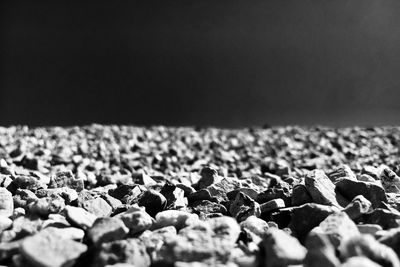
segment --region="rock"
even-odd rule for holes
[[[20,249],[21,240],[17,240],[19,241],[8,242],[4,242],[0,243],[0,261],[5,261],[9,259],[11,259],[11,257],[19,253]]]
[[[172,226],[166,226],[168,227],[161,228],[153,231],[147,230],[142,233],[139,238],[144,244],[146,247],[146,249],[151,258],[152,262],[158,262],[162,261],[162,259],[159,254],[160,249],[167,240],[171,240],[175,238],[177,233],[176,228]]]
[[[17,189],[13,197],[14,207],[16,208],[18,207],[27,208],[28,204],[37,200],[38,198],[33,192],[27,189]]]
[[[118,240],[122,239],[128,234],[129,230],[125,225],[122,220],[116,218],[110,217],[104,218],[98,218],[94,223],[87,231],[87,237],[90,242],[96,246],[100,246],[101,244]]]
[[[387,203],[388,201],[383,188],[375,184],[366,182],[349,180],[350,179],[343,179],[336,184],[336,191],[343,195],[346,199],[350,200],[359,195],[363,195],[365,198],[371,202],[373,208],[376,208],[380,206],[381,202]]]
[[[201,178],[200,179],[197,183],[196,187],[199,189],[203,189],[211,185],[217,181],[218,179],[218,171],[215,169],[209,166],[208,166],[201,168],[200,174]]]
[[[82,253],[86,252],[87,248],[86,245],[67,239],[63,239],[56,235],[53,235],[48,232],[41,232],[33,236],[25,238],[20,247],[22,256],[32,265],[40,267],[56,267],[71,266]]]
[[[263,237],[266,233],[269,228],[270,228],[268,224],[268,223],[261,219],[260,219],[255,216],[249,216],[247,219],[240,223],[241,228],[252,232],[258,236]]]
[[[226,215],[227,213],[227,209],[223,205],[213,202],[206,200],[201,200],[195,202],[191,205],[193,209],[201,218],[205,218],[206,216],[210,214],[214,214],[218,213],[219,214]]]
[[[136,179],[138,184],[144,185],[149,187],[152,186],[157,185],[157,182],[144,172],[142,172],[137,175],[135,175],[135,179]]]
[[[1,234],[1,242],[8,242],[13,240],[17,240],[33,234],[37,233],[41,227],[42,223],[42,220],[25,217],[19,217],[13,220],[13,222],[12,227],[8,230],[3,231]]]
[[[319,225],[323,220],[331,214],[338,212],[338,209],[332,207],[311,203],[305,204],[299,207],[294,208],[291,213],[291,221],[289,227],[295,234],[299,239],[299,240],[303,240],[309,232],[311,230],[315,227]]]
[[[207,187],[207,191],[209,191],[210,195],[215,198],[219,202],[228,202],[229,200],[227,196],[227,193],[234,190],[239,188],[242,187],[242,186],[239,180],[232,178],[223,178],[220,182],[212,184],[211,186]]]
[[[382,227],[380,225],[374,224],[359,224],[361,225],[357,225],[357,227],[360,233],[363,234],[368,234],[375,235],[377,232],[382,230]]]
[[[154,227],[154,229],[156,229],[169,226],[173,226],[178,230],[188,225],[193,221],[197,221],[198,220],[198,216],[196,214],[192,214],[184,211],[172,210],[167,210],[161,212],[156,215],[155,219],[156,219]]]
[[[0,215],[2,216],[9,217],[13,214],[14,206],[12,194],[6,188],[0,187]]]
[[[17,176],[10,184],[7,188],[11,193],[15,193],[17,189],[27,189],[32,191],[36,191],[38,189],[43,188],[47,188],[47,186],[36,178],[32,176],[27,176],[23,175],[21,176]]]
[[[371,202],[367,200],[364,196],[360,195],[353,198],[353,199],[345,208],[343,211],[353,220],[355,220],[361,217],[361,216],[369,211],[371,207]]]
[[[379,168],[380,172],[379,178],[385,191],[388,193],[400,193],[400,177],[392,170],[387,166],[382,164]]]
[[[167,201],[165,197],[160,193],[154,190],[149,190],[142,193],[139,200],[137,205],[145,207],[147,213],[151,215],[153,217],[159,212],[165,209],[167,205]]]
[[[338,167],[328,174],[329,179],[335,184],[339,181],[343,179],[349,179],[355,181],[357,181],[356,175],[355,174],[348,165],[344,164]]]
[[[291,203],[291,194],[290,187],[287,183],[283,182],[281,182],[281,183],[260,193],[257,197],[256,201],[259,203],[264,203],[275,199],[280,198],[284,200],[286,206],[289,206]]]
[[[118,207],[122,205],[122,202],[119,200],[107,194],[103,194],[101,197],[110,205],[113,211],[117,209]]]
[[[56,173],[49,179],[51,179],[50,183],[50,187],[55,188],[68,187],[77,191],[78,192],[82,191],[84,188],[84,182],[82,179],[76,178],[75,177],[71,171],[61,171]]]
[[[57,195],[51,195],[53,196],[38,199],[32,203],[30,205],[30,209],[29,209],[32,214],[37,214],[37,215],[46,217],[50,214],[58,213],[62,211],[63,210],[65,206],[65,202],[63,198]]]
[[[346,260],[340,267],[382,267],[382,266],[369,259],[365,257],[361,257],[361,256],[359,257],[352,257]]]
[[[229,200],[234,200],[239,192],[241,192],[247,195],[254,200],[257,200],[258,194],[259,193],[255,190],[251,188],[243,187],[236,189],[227,193]]]
[[[99,197],[93,199],[87,200],[82,203],[82,207],[89,212],[97,216],[98,217],[105,217],[109,216],[112,212],[112,208],[111,207],[103,198]]]
[[[260,205],[261,213],[269,212],[273,211],[277,209],[284,208],[285,206],[285,204],[283,200],[281,199],[274,199]]]
[[[240,222],[246,219],[250,216],[255,216],[257,217],[261,215],[260,205],[251,198],[243,193],[239,192],[236,197],[235,200],[231,204],[229,208],[229,211],[232,216],[235,217],[238,222]]]
[[[70,206],[66,206],[65,209],[66,214],[66,218],[73,224],[83,229],[86,229],[92,226],[97,217],[93,214],[89,212],[82,208]]]
[[[103,266],[119,263],[131,264],[136,267],[149,267],[151,263],[150,258],[146,251],[146,248],[142,242],[137,239],[131,238],[126,240],[119,240],[103,244],[100,251],[95,254],[94,262],[93,267],[105,267]]]
[[[141,232],[145,230],[150,229],[153,224],[153,220],[151,216],[147,213],[145,212],[143,208],[135,207],[131,207],[131,208],[124,212],[118,214],[113,218],[117,218],[121,220],[130,231],[133,234]]]
[[[320,266],[329,267],[335,267],[340,265],[340,262],[335,253],[335,249],[329,240],[325,235],[318,234],[311,231],[306,240],[306,244],[307,252],[304,262],[304,267],[322,267]]]
[[[195,192],[197,191],[192,187],[188,185],[186,185],[182,183],[177,183],[176,186],[177,187],[183,190],[184,192],[184,196],[186,197]]]
[[[351,257],[362,256],[366,257],[379,264],[383,266],[389,266],[396,267],[400,266],[399,260],[396,254],[392,249],[385,245],[380,243],[371,236],[369,235],[360,235],[347,240],[346,240],[342,246],[340,247],[340,251],[343,258],[346,259]]]
[[[314,203],[325,205],[332,205],[339,208],[341,207],[337,201],[337,197],[335,191],[335,186],[329,178],[325,174],[322,170],[314,170],[305,177],[305,185],[307,190],[311,196]]]
[[[181,189],[169,182],[166,182],[162,188],[161,187],[160,193],[165,197],[167,202],[166,207],[168,209],[178,209],[187,206],[188,202],[187,198],[184,196],[185,192]]]
[[[324,220],[320,223],[319,227],[313,229],[312,231],[326,235],[329,239],[334,247],[339,247],[341,243],[347,240],[360,235],[357,227],[353,221],[349,217],[345,212],[341,212],[339,213],[334,213],[330,215]]]
[[[294,206],[299,206],[307,203],[311,203],[313,201],[311,196],[308,192],[304,184],[298,184],[293,187],[293,191],[291,197],[291,205]]]
[[[263,244],[265,252],[265,266],[274,267],[278,267],[290,265],[301,264],[305,258],[307,251],[299,242],[297,239],[291,236],[283,231],[276,228],[270,228],[265,235],[263,240]]]

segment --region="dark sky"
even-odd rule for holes
[[[93,122],[110,123],[185,125],[210,125],[230,127],[270,124],[321,124],[334,125],[399,124],[400,103],[400,2],[396,0],[268,0],[242,1],[236,0],[126,1],[63,1],[4,1],[0,5],[0,124],[59,125],[85,124]]]

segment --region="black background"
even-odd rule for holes
[[[0,1],[0,124],[59,125],[86,124],[90,122],[149,125],[155,124],[236,127],[268,124],[316,124],[337,125],[398,124],[400,71],[400,2],[396,0],[381,1],[371,0],[335,0],[201,1],[184,0],[180,1],[44,1]]]

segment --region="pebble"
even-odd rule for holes
[[[75,178],[74,174],[70,171],[61,171],[56,173],[49,179],[51,179],[50,183],[50,187],[55,188],[68,187],[78,192],[82,191],[84,188],[84,183],[83,179],[77,178]]]
[[[343,211],[346,212],[349,217],[353,220],[355,220],[359,218],[364,214],[371,210],[371,202],[361,195],[358,195],[345,207]]]
[[[329,179],[335,184],[339,181],[343,179],[348,179],[356,181],[357,179],[356,175],[355,174],[348,165],[344,164],[338,167],[328,174]]]
[[[4,231],[5,230],[6,230],[12,226],[13,221],[9,218],[5,216],[1,215],[0,216],[0,233]]]
[[[173,226],[178,230],[188,225],[192,222],[198,220],[198,216],[196,214],[192,214],[184,211],[172,210],[167,210],[165,211],[160,212],[156,215],[155,220],[154,229],[156,229],[169,226]]]
[[[386,193],[395,193],[397,194],[400,193],[400,177],[392,170],[387,166],[382,164],[379,168],[380,173],[379,178]]]
[[[335,267],[340,265],[340,261],[336,256],[335,249],[334,247],[326,236],[318,233],[311,232],[307,237],[305,244],[307,249],[307,253],[304,262],[304,267]]]
[[[87,250],[87,246],[83,244],[67,239],[63,239],[58,236],[45,231],[32,236],[25,238],[22,243],[20,248],[22,256],[33,266],[42,267],[60,267],[73,265],[78,257]]]
[[[218,172],[216,169],[209,166],[205,166],[207,167],[202,168],[200,172],[201,179],[197,182],[197,187],[198,189],[202,189],[206,188],[214,183],[218,180]]]
[[[267,222],[255,216],[249,216],[247,219],[240,223],[241,228],[252,232],[257,235],[261,237],[265,235],[268,229],[270,228]]]
[[[269,212],[273,211],[277,209],[284,208],[285,206],[283,199],[277,199],[271,200],[267,202],[260,205],[261,213]]]
[[[346,260],[340,267],[381,267],[383,266],[376,263],[368,258],[359,256],[355,257],[352,257]]]
[[[375,235],[375,234],[383,229],[380,225],[374,224],[358,224],[357,227],[360,233],[363,234],[368,234]]]

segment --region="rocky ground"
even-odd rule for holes
[[[239,267],[253,266],[278,267],[282,266],[335,267],[399,266],[400,246],[400,128],[389,127],[371,128],[324,128],[280,127],[265,129],[247,129],[235,130],[186,128],[111,126],[91,125],[85,127],[47,128],[9,127],[0,129],[0,266],[38,266],[42,267],[91,266],[147,267],[154,266],[196,267],[221,266]]]

